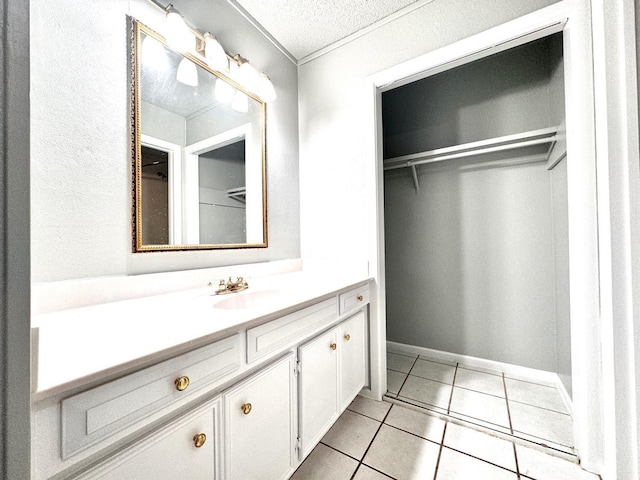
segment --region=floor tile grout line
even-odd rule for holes
[[[394,406],[391,405],[380,424],[364,452],[351,478],[353,480],[356,474],[363,462],[367,454],[375,440],[385,422]]]
[[[321,444],[326,447],[334,451],[354,460],[354,461],[359,462],[359,460],[355,457],[329,444],[328,444],[321,440],[318,444]]]
[[[419,357],[416,357],[413,363],[405,377],[401,385],[396,394],[396,396],[398,396],[402,390],[402,389],[406,383],[410,375],[411,370],[412,370],[416,363]]]
[[[451,405],[454,391],[457,374],[459,366],[459,363],[456,363],[454,374],[452,381],[451,388],[448,405],[447,408],[447,414],[450,414],[451,409]],[[444,435],[443,437],[443,442],[444,440]]]
[[[509,427],[511,435],[515,437],[512,421],[510,409],[509,404],[509,400],[504,372],[502,372],[502,380],[504,391],[504,395],[507,411],[509,423]],[[517,454],[516,444],[512,442],[514,457],[516,468],[516,473],[519,480],[521,478],[519,468],[519,464]]]
[[[387,427],[392,428],[399,431],[428,442],[432,443],[436,445],[439,445],[440,443],[436,441],[430,439],[414,433],[399,427],[389,424],[385,424]]]
[[[464,390],[470,392],[478,393],[484,395],[494,397],[492,398],[504,399],[504,397],[502,396],[497,395],[485,392],[485,391],[476,390],[468,387],[458,386],[456,386],[456,388]]]
[[[411,372],[415,366],[419,358],[419,356],[415,358],[413,363],[409,370],[409,372],[407,372],[407,376],[412,374],[411,373]]]
[[[427,381],[439,384],[446,386],[452,386],[452,382],[445,382],[422,376],[414,374],[406,374],[408,378],[409,377],[413,377],[414,379],[427,380]]]
[[[521,405],[525,405],[531,407],[536,408],[547,411],[563,415],[573,418],[571,414],[571,413],[562,412],[552,408],[549,408],[517,400],[511,399],[512,402],[517,403]]]
[[[351,478],[351,480],[353,480],[358,471],[362,465],[382,475],[387,478],[388,478],[392,480],[398,480],[394,477],[372,466],[362,462],[360,462],[360,463],[356,469],[356,470]]]
[[[413,373],[411,374],[406,374],[413,377],[431,381],[432,382],[440,383],[446,385],[451,385],[452,383],[434,379]],[[454,368],[456,367],[454,366],[453,366]],[[401,373],[403,372],[398,372]]]
[[[480,457],[452,447],[447,445],[442,444],[442,447],[447,449],[453,451],[482,462],[486,463],[500,469],[519,475],[518,472],[506,467],[488,460],[484,459]]]
[[[433,480],[436,480],[437,475],[443,448],[444,448],[444,440],[446,433],[448,422],[445,422],[445,423],[441,440],[439,447],[438,455],[435,467]],[[454,376],[455,378],[455,373]]]
[[[377,422],[381,422],[381,420],[379,419],[366,414],[355,410],[353,410],[347,407],[347,408],[345,411],[347,410],[351,412],[359,415],[369,419],[373,420]],[[388,402],[384,402],[384,400],[383,399],[383,403],[389,403],[390,406],[394,405]],[[386,418],[386,413],[385,416]]]
[[[328,448],[357,462],[358,464],[352,475],[349,479],[353,479],[357,473],[361,465],[365,464],[364,465],[393,480],[397,480],[395,478],[375,468],[363,463],[363,461],[356,458],[351,455],[340,450],[339,449],[321,441],[319,443]],[[366,456],[366,451],[365,454]],[[363,457],[364,459],[364,454]]]

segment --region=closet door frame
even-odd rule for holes
[[[600,275],[596,151],[595,106],[591,13],[589,2],[585,0],[564,0],[548,7],[377,73],[367,78],[366,93],[369,99],[371,124],[367,143],[377,186],[377,257],[372,270],[377,273],[377,286],[371,306],[371,322],[381,333],[377,339],[381,357],[385,352],[384,326],[385,322],[384,189],[382,142],[382,93],[406,84],[560,31],[563,35],[565,92],[565,113],[567,129],[570,272],[570,302],[572,337],[571,342],[574,434],[576,451],[585,469],[597,472],[604,471],[607,456],[612,455],[605,444],[605,421],[608,417],[603,364],[602,332],[600,323],[601,279]],[[372,363],[372,384],[374,393],[386,392],[386,373],[383,362]]]

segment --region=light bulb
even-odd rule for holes
[[[213,69],[220,72],[228,72],[229,68],[229,60],[223,48],[216,38],[209,33],[204,33],[205,45],[205,57],[208,65]]]
[[[180,82],[187,85],[195,87],[198,85],[198,77],[196,65],[190,60],[184,57],[179,64],[177,70],[176,79]]]
[[[219,77],[216,81],[214,89],[214,95],[217,101],[224,104],[230,104],[234,98],[235,90],[236,90],[233,86]]]
[[[274,88],[273,84],[268,76],[264,73],[260,73],[260,80],[259,95],[262,100],[267,103],[272,101],[276,99],[277,95]]]
[[[238,90],[236,90],[231,106],[233,109],[240,113],[244,113],[248,112],[248,98],[246,94]]]
[[[239,54],[234,57],[239,66],[238,75],[238,81],[248,90],[253,93],[257,93],[260,85],[260,75],[258,71],[245,59],[240,56]]]
[[[186,24],[181,14],[170,4],[167,8],[167,12],[165,24],[166,28],[166,36],[167,42],[171,48],[179,52],[192,51],[195,49],[195,37]]]
[[[163,45],[153,37],[145,36],[142,42],[141,53],[142,62],[155,70],[164,70],[168,64],[168,60],[167,53]]]

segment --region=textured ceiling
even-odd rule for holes
[[[412,4],[425,2],[420,0],[233,0],[259,23],[294,57],[299,60],[373,24],[382,19]]]

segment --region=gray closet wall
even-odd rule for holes
[[[566,185],[566,159],[558,172],[548,171],[545,156],[548,145],[418,166],[420,189],[416,191],[409,168],[385,171],[385,197],[387,338],[391,341],[561,373],[570,387],[570,333],[568,327],[568,289]],[[562,49],[561,36],[555,35],[383,93],[383,121],[385,158],[559,125],[564,116]]]

